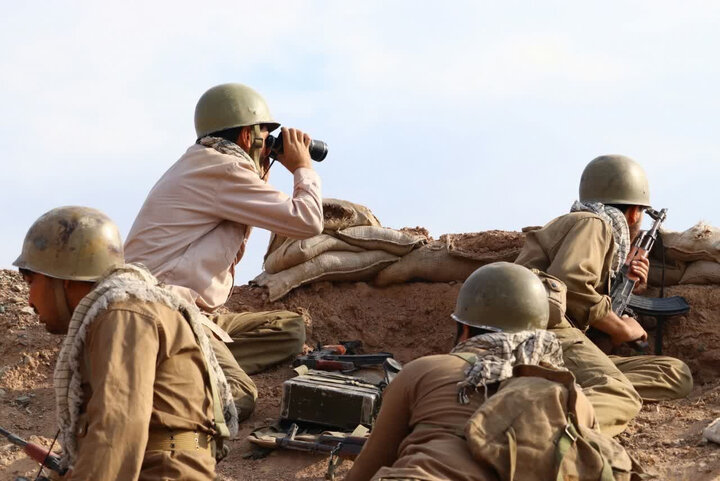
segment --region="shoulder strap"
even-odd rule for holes
[[[574,416],[570,415],[566,426],[556,443],[556,456],[557,476],[556,481],[565,481],[561,469],[563,460],[568,452],[573,446],[580,435],[575,425]],[[596,442],[588,441],[588,444],[596,451],[603,463],[602,470],[600,476],[599,481],[615,481],[611,464],[603,454]]]
[[[472,365],[474,365],[477,360],[477,356],[475,354],[464,352],[459,352],[455,353],[451,353],[451,355],[453,355],[462,359],[468,363]]]

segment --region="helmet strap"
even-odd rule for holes
[[[63,323],[69,323],[72,316],[70,307],[68,302],[63,279],[53,278],[52,279],[51,287],[54,292],[57,313],[59,320]]]
[[[264,140],[262,137],[259,123],[252,126],[251,133],[251,141],[249,155],[253,160],[260,176],[263,177],[263,174],[261,164],[261,157],[264,145]]]

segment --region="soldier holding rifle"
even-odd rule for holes
[[[535,268],[558,278],[567,285],[567,316],[561,323],[552,327],[562,345],[566,365],[573,373],[594,407],[603,432],[612,435],[622,432],[641,408],[642,400],[652,401],[682,398],[689,393],[693,384],[689,368],[681,360],[665,356],[618,357],[605,355],[584,333],[590,327],[608,335],[614,345],[646,339],[647,333],[634,318],[613,312],[609,286],[627,261],[627,273],[638,280],[635,288],[636,294],[645,288],[650,264],[644,257],[628,258],[633,241],[639,234],[644,210],[650,207],[649,185],[644,170],[637,162],[623,155],[605,155],[596,158],[587,165],[581,177],[578,202],[573,205],[570,212],[551,221],[541,229],[528,233],[525,246],[515,262],[530,268]]]

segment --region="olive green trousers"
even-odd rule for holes
[[[593,406],[602,432],[611,436],[621,433],[641,409],[642,401],[654,401],[678,399],[688,395],[693,387],[692,375],[687,365],[678,359],[666,356],[641,356],[623,357],[606,355],[579,330],[574,328],[550,329],[557,337],[562,346],[565,365],[575,376],[576,380]]]
[[[305,342],[305,324],[301,315],[287,311],[267,311],[211,315],[207,316],[234,339],[232,343],[227,344],[218,339],[208,328],[205,329],[217,358],[230,386],[237,409],[240,422],[248,417],[254,409],[258,394],[257,388],[248,374],[254,374],[300,353]]]

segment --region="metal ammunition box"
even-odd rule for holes
[[[306,374],[301,375],[284,382],[281,409],[281,418],[298,422],[312,423],[335,428],[352,430],[360,424],[372,426],[380,406],[381,394],[380,388],[362,379],[341,374],[311,370]]]

